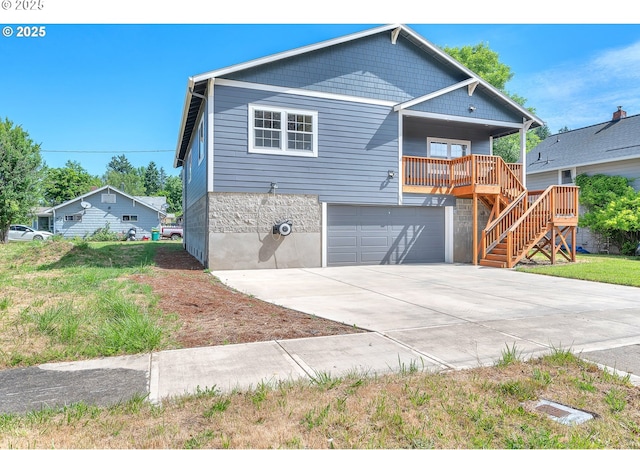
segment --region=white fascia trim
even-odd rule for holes
[[[191,90],[194,86],[194,80],[190,77],[188,80],[187,87],[181,120],[180,130],[178,135],[178,139],[176,147],[176,151],[174,157],[174,163],[173,167],[176,168],[178,167],[178,156],[180,151],[182,140],[183,135],[185,130],[186,120],[192,95],[191,94]]]
[[[224,79],[215,79],[215,85],[258,90],[284,94],[289,94],[310,97],[344,101],[369,104],[381,106],[393,107],[396,103],[395,102],[368,98],[323,92],[305,89],[283,87],[263,84]]]
[[[454,263],[454,235],[455,237],[454,228],[454,206],[445,206],[445,237],[444,241],[445,245],[445,263]]]
[[[399,24],[391,24],[367,30],[313,44],[295,49],[282,52],[224,68],[200,74],[193,77],[195,82],[210,78],[218,78],[230,73],[252,68],[261,65],[298,55],[358,39],[379,33],[385,31],[394,29],[399,27]],[[401,26],[404,30],[405,27]]]
[[[422,103],[432,99],[472,84],[478,82],[478,78],[471,78],[439,90],[413,99],[396,105],[394,107],[394,111],[397,111],[405,109],[420,103]]]
[[[403,31],[422,44],[427,47],[432,51],[436,53],[463,72],[473,78],[476,78],[482,86],[505,100],[511,106],[520,111],[524,117],[531,119],[538,123],[542,126],[545,123],[539,118],[504,94],[482,79],[475,73],[462,64],[435,45],[428,41],[408,27],[403,25]]]
[[[599,160],[591,162],[578,163],[570,165],[547,169],[545,170],[527,170],[527,174],[536,174],[555,171],[562,170],[566,170],[574,168],[579,168],[589,166],[609,163],[626,161],[636,159],[640,159],[640,155],[630,155],[628,156]]]
[[[208,84],[207,101],[207,133],[206,137],[207,147],[207,159],[206,157],[207,165],[206,169],[207,177],[207,192],[213,192],[213,184],[214,180],[213,176],[214,162],[214,141],[213,137],[214,133],[214,89],[213,89],[215,80],[211,78]]]
[[[402,188],[403,172],[403,115],[398,113],[398,128],[399,132],[398,139],[398,167],[397,174],[396,178],[398,179],[398,204],[400,207],[403,203],[403,192]]]
[[[468,117],[455,116],[443,114],[406,110],[400,110],[401,115],[449,121],[487,125],[513,128],[514,129],[522,129],[524,125],[521,123],[515,122],[495,121],[497,120],[480,119]]]

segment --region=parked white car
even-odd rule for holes
[[[23,225],[10,225],[8,237],[8,241],[23,241],[40,240],[44,240],[49,238],[54,235],[50,232],[34,230],[33,228]]]

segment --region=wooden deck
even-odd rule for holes
[[[443,194],[473,199],[473,248],[478,250],[473,254],[473,264],[511,268],[522,259],[539,253],[549,258],[553,264],[559,256],[575,262],[575,245],[567,245],[575,241],[578,218],[578,186],[552,186],[544,191],[527,191],[522,182],[522,164],[507,164],[499,157],[483,155],[469,155],[464,157],[451,160],[404,156],[402,173],[403,193]],[[478,242],[478,203],[484,204],[492,212]]]

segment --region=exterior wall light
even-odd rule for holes
[[[393,178],[395,177],[395,171],[391,170],[388,170],[388,178],[392,179]]]

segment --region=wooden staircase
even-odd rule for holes
[[[482,232],[480,265],[494,267],[511,268],[524,258],[530,258],[539,252],[555,263],[558,254],[569,261],[575,261],[575,246],[569,244],[575,242],[578,216],[578,188],[574,186],[557,186],[553,185],[541,192],[529,192],[525,190],[521,196],[513,202],[494,220],[489,222]]]
[[[481,155],[470,155],[453,160],[445,160],[437,158],[403,157],[403,191],[452,195],[464,198],[473,198],[474,229],[477,230],[478,203],[483,203],[490,211],[490,216],[477,245],[474,231],[474,247],[476,251],[472,262],[485,266],[511,268],[524,258],[529,258],[539,253],[547,257],[555,264],[558,255],[575,262],[575,246],[568,243],[574,243],[578,217],[578,186],[551,186],[543,191],[527,191],[522,182],[522,164],[506,164],[500,157]]]

